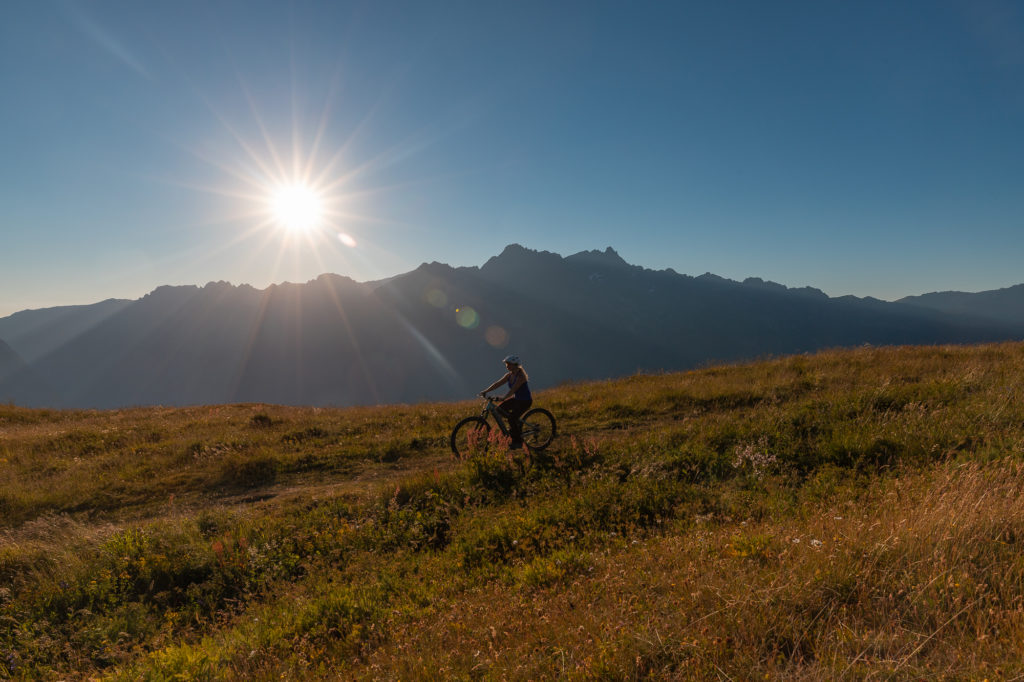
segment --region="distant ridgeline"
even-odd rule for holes
[[[855,345],[966,343],[1024,338],[1024,285],[996,292],[932,294],[891,303],[869,298],[830,297],[813,288],[793,289],[754,278],[739,283],[709,274],[694,277],[630,265],[610,248],[565,257],[512,245],[480,267],[457,268],[435,262],[386,280],[361,284],[339,275],[323,275],[308,283],[273,285],[264,290],[218,282],[200,286],[161,287],[137,301],[110,300],[92,305],[24,311],[0,320],[0,401],[26,406],[102,408],[141,405],[178,405],[238,402],[332,405],[392,403],[468,398],[501,374],[500,358],[512,350],[521,356],[537,389],[567,381],[612,377],[643,371],[678,370],[713,363]]]

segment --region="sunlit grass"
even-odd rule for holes
[[[748,365],[568,386],[539,393],[536,401],[556,413],[562,434],[547,451],[528,458],[501,449],[458,463],[447,450],[447,433],[474,403],[326,410],[255,405],[92,412],[39,411],[0,406],[0,674],[18,678],[213,679],[657,678],[810,679],[858,678],[993,679],[1024,674],[1019,644],[1024,636],[1024,504],[1024,409],[1018,392],[1024,378],[1024,346],[864,349],[772,360]]]

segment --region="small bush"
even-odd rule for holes
[[[250,425],[255,428],[270,428],[274,423],[270,416],[265,413],[259,413],[250,418]]]
[[[470,459],[468,463],[471,473],[471,481],[488,491],[504,496],[510,494],[522,478],[522,467],[516,460],[512,450],[505,448],[492,448],[487,451]]]

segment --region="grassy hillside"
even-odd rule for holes
[[[560,435],[549,450],[532,458],[505,451],[469,463],[452,460],[445,441],[454,422],[478,408],[474,403],[335,410],[248,405],[99,412],[40,411],[0,406],[0,678],[41,679],[585,679],[1011,678],[1024,675],[1024,403],[1024,345],[875,349],[824,353],[693,372],[566,386],[536,397],[559,418]]]

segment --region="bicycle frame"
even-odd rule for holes
[[[502,433],[506,436],[510,435],[506,422],[511,418],[511,415],[497,405],[495,399],[487,397],[484,407],[482,409],[480,416],[486,420],[489,415],[493,414],[495,422]]]

